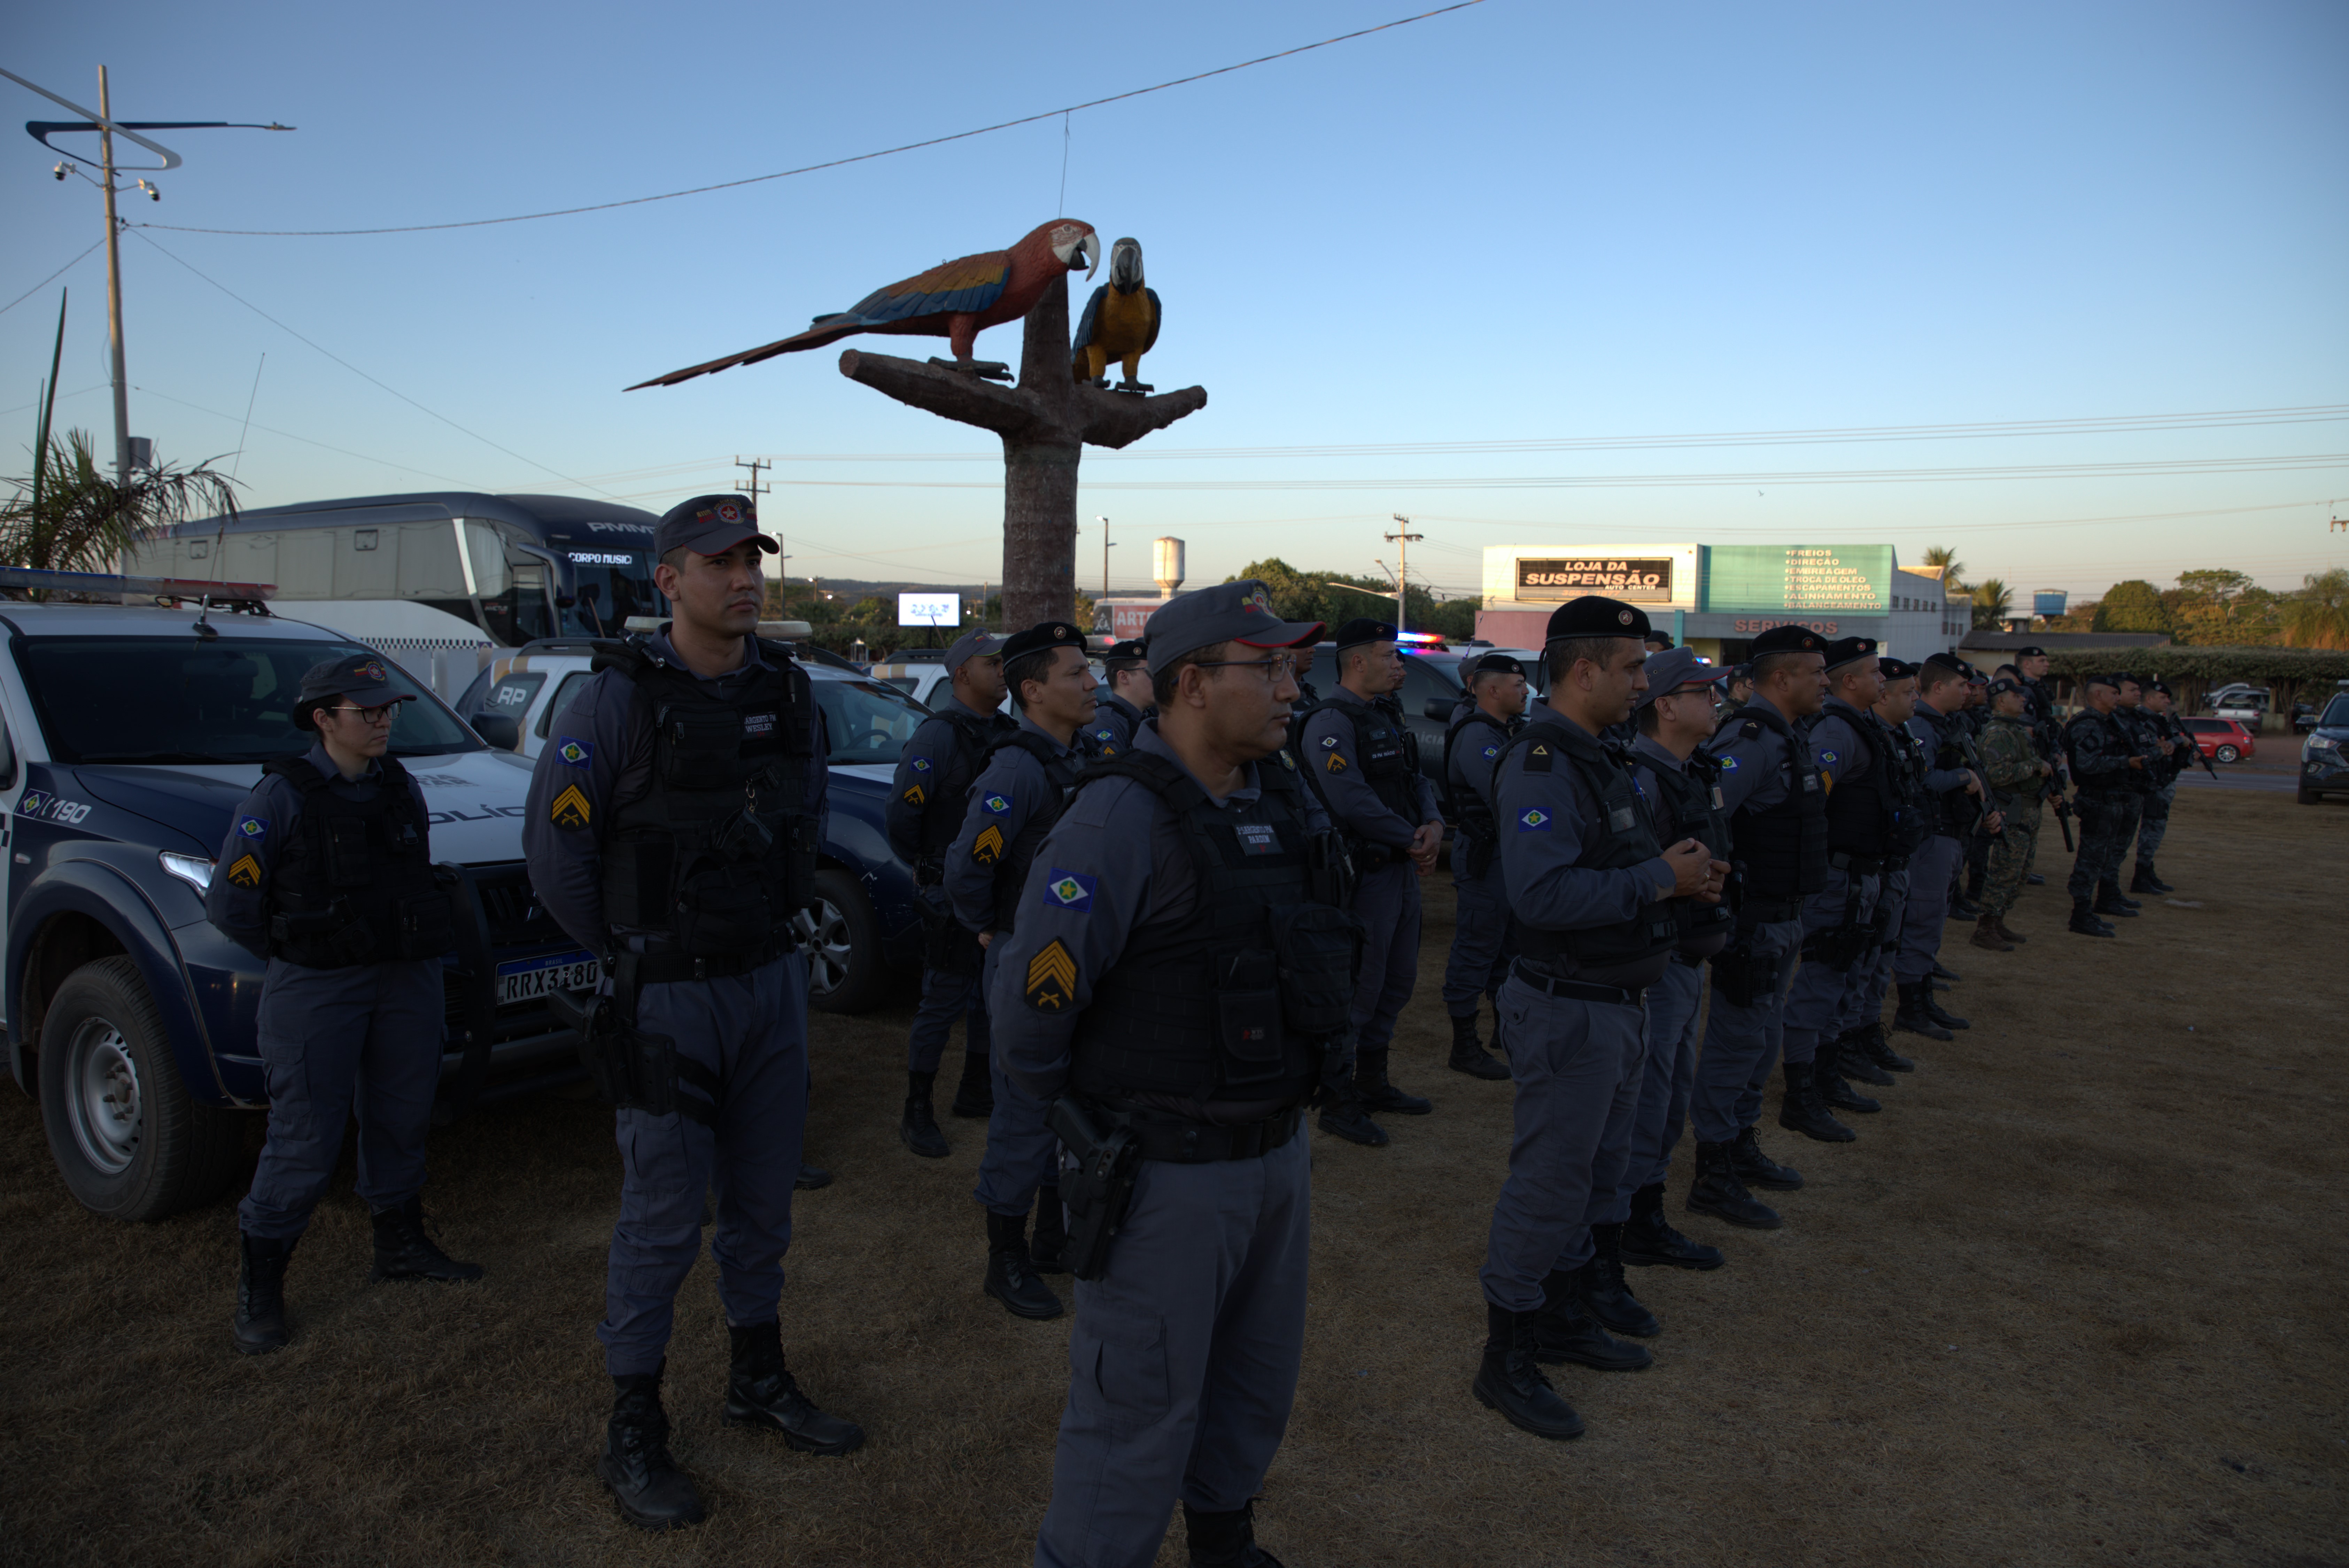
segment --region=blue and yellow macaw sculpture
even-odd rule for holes
[[[1075,379],[1107,387],[1106,370],[1110,363],[1122,362],[1124,378],[1116,391],[1146,394],[1154,388],[1138,381],[1139,358],[1155,344],[1163,315],[1157,293],[1144,285],[1142,251],[1137,240],[1128,237],[1117,240],[1112,248],[1109,280],[1090,297],[1076,329],[1072,347],[1072,368]]]

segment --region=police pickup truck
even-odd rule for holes
[[[242,1110],[262,1108],[266,1097],[255,1027],[263,965],[204,921],[202,898],[233,811],[269,759],[305,749],[312,739],[292,725],[294,694],[307,667],[361,649],[336,632],[266,614],[258,588],[0,569],[0,586],[120,596],[132,603],[0,602],[0,841],[9,873],[0,912],[0,1005],[12,1077],[37,1099],[54,1159],[74,1195],[95,1212],[120,1219],[150,1219],[212,1199],[232,1178],[244,1143]],[[457,915],[458,950],[447,962],[444,1093],[460,1109],[493,1079],[505,1089],[575,1074],[575,1037],[554,1025],[546,995],[593,983],[595,964],[535,905],[519,849],[528,766],[485,746],[448,707],[395,669],[395,684],[419,696],[399,707],[389,745],[424,789],[433,850]]]

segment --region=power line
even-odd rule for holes
[[[263,237],[342,237],[454,230],[588,213],[735,189],[871,160],[974,138],[1185,86],[1367,36],[1473,6],[1484,0],[1457,0],[1436,9],[1206,71],[990,125],[768,174],[657,194],[564,209],[470,221],[334,231],[249,231],[141,223],[139,227],[180,232]]]
[[[444,482],[464,490],[483,490],[477,480],[445,475],[336,446],[270,427],[254,424],[249,428],[344,456]],[[238,417],[136,385],[132,387],[143,397],[153,397],[226,420],[236,421]]]
[[[63,266],[5,305],[0,305],[0,314],[5,314],[63,275],[105,243],[106,240],[102,237]]]

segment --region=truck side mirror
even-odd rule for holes
[[[519,748],[521,739],[520,722],[513,715],[481,714],[468,721],[475,733],[492,748],[511,752]]]
[[[1448,721],[1456,699],[1441,696],[1428,698],[1422,710],[1426,718],[1439,722]]]

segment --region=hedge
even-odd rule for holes
[[[2338,681],[2349,679],[2349,651],[2264,646],[2237,647],[2174,645],[2143,648],[2069,649],[2049,655],[2050,673],[2070,686],[2086,676],[2118,670],[2165,682],[2173,688],[2180,712],[2199,712],[2205,692],[2237,682],[2270,688],[2272,699],[2268,727],[2284,729],[2293,703],[2304,699],[2322,705]],[[2059,701],[2076,701],[2071,690],[2059,687]]]

